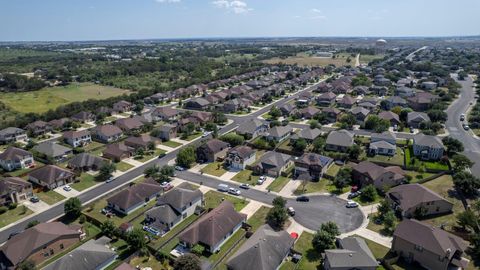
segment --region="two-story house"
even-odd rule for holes
[[[424,160],[439,160],[443,157],[444,151],[444,146],[442,141],[438,136],[424,135],[423,133],[419,133],[414,136],[413,141],[413,152],[414,156],[418,157]]]
[[[0,153],[0,166],[6,171],[12,171],[18,169],[23,169],[31,167],[35,165],[33,155],[29,152],[25,150],[11,146],[2,153]]]
[[[87,130],[82,130],[80,131],[70,131],[64,132],[63,137],[64,141],[68,144],[75,148],[84,146],[90,143],[91,143],[92,140],[90,132]]]
[[[28,137],[25,130],[19,128],[13,127],[7,127],[7,128],[0,130],[0,144],[8,144],[8,143],[20,141],[24,141],[28,139]]]
[[[233,170],[243,170],[247,167],[246,166],[250,165],[254,163],[256,159],[256,154],[255,150],[248,146],[239,145],[239,146],[234,147],[229,150],[226,157],[225,162],[228,167]]]

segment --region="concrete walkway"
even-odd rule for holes
[[[291,217],[289,217],[289,221],[291,222],[289,226],[286,230],[289,233],[295,232],[296,233],[300,236],[304,231],[307,232],[311,233],[315,233],[315,232],[311,230],[304,227],[298,223]]]
[[[255,188],[262,191],[267,191],[268,189],[268,187],[275,179],[271,177],[268,177],[267,175],[266,179],[263,184],[259,185],[255,185],[254,188]]]
[[[279,193],[280,196],[285,197],[290,197],[294,196],[294,193],[301,184],[301,181],[299,180],[293,180],[291,179],[282,189]]]
[[[247,215],[247,219],[249,218],[256,212],[260,209],[260,207],[264,205],[263,203],[256,201],[250,200],[250,201],[240,212]]]
[[[127,163],[135,167],[143,165],[143,163],[136,160],[132,158],[128,158],[123,160],[122,161]]]
[[[51,206],[44,202],[40,200],[39,202],[35,203],[33,203],[29,201],[24,201],[23,204],[24,205],[35,213],[44,211],[50,208]]]
[[[356,234],[360,236],[370,240],[386,247],[391,248],[393,238],[381,235],[378,233],[368,229],[364,228],[359,228],[361,229],[356,230],[354,234]]]
[[[156,148],[159,149],[167,151],[167,153],[175,149],[168,146],[160,144],[161,145],[157,145]]]

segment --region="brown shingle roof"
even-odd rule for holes
[[[153,180],[147,178],[144,182],[136,184],[128,188],[123,190],[109,198],[107,200],[108,203],[116,205],[123,209],[127,209],[135,205],[145,201],[145,199],[150,197],[161,192],[164,189]]]
[[[427,188],[422,185],[417,183],[411,184],[401,185],[390,189],[387,195],[395,201],[399,203],[401,208],[405,210],[415,207],[420,204],[433,201],[437,201],[446,200],[442,197],[436,193]]]
[[[51,184],[60,179],[65,179],[74,176],[74,175],[75,174],[68,170],[59,167],[54,165],[49,165],[42,167],[29,173],[29,176],[31,176],[40,181],[49,184]]]
[[[25,150],[11,146],[10,145],[4,152],[0,154],[0,160],[20,160],[25,158],[26,157],[31,156],[33,155],[29,152]]]

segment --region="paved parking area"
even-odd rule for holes
[[[64,191],[63,186],[61,187],[55,188],[54,191],[62,195],[67,198],[76,197],[80,195],[80,192],[72,188],[70,191]]]
[[[50,205],[40,200],[40,201],[36,203],[31,203],[33,202],[27,201],[23,202],[23,206],[24,205],[31,210],[36,213],[44,211],[50,208]]]

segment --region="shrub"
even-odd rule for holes
[[[0,214],[3,214],[8,211],[8,208],[7,208],[3,206],[1,206],[0,209]]]
[[[12,203],[8,205],[8,209],[11,210],[15,209],[16,207],[17,209],[18,204],[16,203]]]

